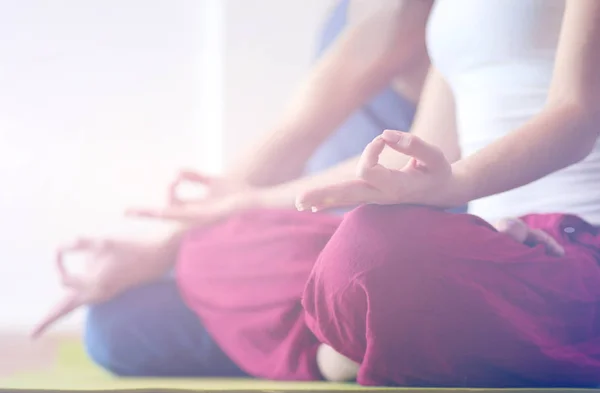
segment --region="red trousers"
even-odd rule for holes
[[[181,249],[178,273],[182,293],[224,351],[244,370],[259,377],[279,379],[319,379],[314,356],[319,342],[324,342],[361,365],[357,382],[368,385],[503,387],[514,386],[594,386],[600,384],[600,239],[595,228],[576,217],[561,215],[531,215],[523,218],[531,227],[544,229],[561,242],[567,252],[563,258],[548,256],[543,247],[529,247],[499,233],[481,219],[468,215],[456,215],[428,208],[393,206],[363,206],[349,213],[340,224],[338,217],[289,211],[261,211],[244,214],[208,230],[192,233]]]
[[[300,299],[307,280],[318,255],[338,226],[342,218],[321,214],[302,213],[292,210],[261,210],[244,213],[209,229],[191,232],[182,245],[177,266],[177,280],[184,299],[200,318],[206,329],[224,352],[246,373],[261,378],[284,380],[316,380],[321,379],[316,363],[316,352],[319,342],[306,325]]]
[[[497,232],[482,220],[470,215],[455,215],[427,208],[388,206],[364,206],[349,214],[320,254],[307,285],[303,301],[309,325],[317,337],[361,365],[357,382],[368,385],[502,387],[515,386],[598,386],[600,378],[600,239],[595,228],[573,216],[555,215],[534,215],[523,218],[531,227],[545,229],[565,246],[566,257],[549,257],[542,246],[531,248]]]

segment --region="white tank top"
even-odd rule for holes
[[[463,157],[468,156],[523,124],[543,108],[551,81],[557,45],[564,9],[564,0],[437,0],[428,24],[428,48],[433,63],[445,77],[453,91],[456,105],[458,134]],[[585,160],[530,184],[511,191],[474,201],[470,205],[470,212],[490,221],[530,213],[569,213],[578,215],[595,225],[600,225],[600,143],[597,143],[594,150]]]

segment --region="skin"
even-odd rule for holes
[[[431,70],[415,124],[410,135],[388,130],[369,144],[356,164],[356,176],[346,170],[352,161],[343,164],[326,174],[290,183],[285,181],[297,174],[298,163],[303,162],[323,138],[324,132],[311,127],[273,137],[260,151],[261,159],[250,160],[236,176],[247,184],[270,185],[268,190],[246,194],[248,203],[260,206],[285,206],[289,194],[301,190],[295,204],[301,210],[308,208],[314,211],[335,206],[348,206],[364,203],[394,204],[399,203],[418,203],[444,207],[461,205],[475,199],[509,190],[529,183],[581,160],[590,153],[598,136],[595,125],[600,119],[600,113],[595,105],[600,97],[600,80],[594,71],[600,66],[600,3],[594,0],[572,0],[567,3],[552,83],[546,107],[526,124],[473,155],[461,158],[457,146],[455,125],[452,94],[443,78],[435,69]],[[528,228],[518,219],[501,223],[500,228],[517,241],[542,243],[552,252],[561,255],[565,251],[546,234]],[[262,178],[284,184],[275,186],[255,175],[271,165],[271,176]],[[275,168],[271,163],[287,161],[270,158],[289,158],[290,164]],[[292,145],[296,146],[298,154],[289,157],[285,154]],[[422,12],[418,16],[429,15],[430,5],[413,12]],[[421,5],[427,2],[412,2]]]
[[[381,6],[370,12],[371,16],[364,19],[360,19],[345,29],[326,55],[316,64],[299,91],[297,91],[276,127],[248,149],[247,153],[226,171],[225,178],[254,186],[272,186],[296,180],[302,173],[306,162],[315,149],[347,118],[384,87],[394,85],[400,89],[404,85],[403,94],[419,95],[429,63],[425,45],[425,24],[433,1],[388,0],[375,2]]]
[[[155,258],[149,255],[175,254],[180,237],[191,227],[205,226],[249,208],[294,208],[294,200],[300,190],[306,188],[305,183],[297,179],[302,172],[305,162],[319,144],[368,99],[384,87],[392,84],[404,95],[417,99],[423,83],[424,74],[429,62],[425,48],[423,9],[429,9],[431,1],[393,0],[371,1],[357,1],[350,23],[329,51],[313,68],[275,127],[253,147],[221,177],[212,177],[192,171],[181,171],[169,187],[169,204],[159,208],[134,207],[126,212],[127,218],[138,220],[148,218],[164,222],[165,226],[160,236],[150,241],[137,239],[107,238],[85,235],[59,248],[57,259],[68,258],[71,253],[85,253],[89,258],[89,265],[85,277],[75,277],[65,280],[66,271],[60,269],[67,293],[34,330],[34,335],[39,336],[61,318],[80,306],[104,301],[134,286],[153,281],[162,276],[174,263],[173,257]],[[197,200],[181,200],[177,195],[178,186],[184,182],[191,182],[206,188],[206,196]],[[305,179],[312,185],[327,184],[336,176],[335,170],[325,174]],[[124,274],[121,268],[136,273],[128,275],[128,280],[116,280]],[[355,160],[342,170],[350,174],[354,172]],[[359,17],[365,6],[372,7],[367,16]]]
[[[597,72],[600,66],[600,2],[592,0],[569,0],[566,5],[548,100],[541,112],[525,124],[472,155],[457,160],[443,141],[449,131],[446,126],[433,129],[427,123],[427,117],[438,117],[438,122],[453,121],[452,117],[443,118],[444,109],[450,106],[453,97],[442,78],[435,70],[430,71],[433,83],[427,85],[419,109],[420,113],[410,135],[387,130],[366,148],[357,167],[357,176],[351,179],[336,180],[327,185],[311,187],[299,194],[296,205],[301,209],[309,207],[314,211],[326,207],[364,203],[390,204],[395,203],[415,203],[443,207],[460,206],[472,200],[507,191],[527,184],[582,160],[591,152],[598,137],[600,117],[600,77]]]
[[[247,208],[289,208],[295,206],[317,210],[332,206],[354,205],[360,203],[392,203],[415,202],[441,206],[462,204],[473,199],[514,188],[578,161],[587,155],[596,139],[597,132],[592,125],[598,120],[598,111],[590,104],[599,100],[598,78],[592,71],[599,65],[600,43],[597,20],[600,16],[600,4],[592,0],[568,1],[555,73],[547,107],[529,123],[475,155],[461,159],[457,145],[452,96],[444,79],[433,68],[429,73],[411,135],[388,131],[368,146],[362,156],[354,158],[318,175],[299,179],[304,163],[317,146],[351,113],[373,94],[396,78],[413,57],[421,53],[425,24],[433,2],[423,1],[396,2],[396,13],[384,15],[370,26],[389,26],[387,39],[376,40],[381,45],[367,56],[356,56],[364,46],[358,37],[367,37],[369,24],[349,30],[315,69],[276,129],[253,149],[222,177],[201,180],[209,190],[208,198],[182,203],[174,202],[161,209],[132,209],[129,215],[176,221],[183,224],[168,238],[173,238],[191,226],[206,225]],[[559,160],[539,157],[544,150],[561,153]]]

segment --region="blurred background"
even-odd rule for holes
[[[0,333],[26,332],[62,294],[54,271],[53,252],[58,242],[74,235],[83,228],[102,228],[130,205],[156,205],[164,200],[165,186],[177,168],[187,165],[217,173],[251,139],[268,129],[312,62],[317,32],[333,0],[0,0],[0,251]],[[63,321],[55,330],[76,331],[82,320],[81,312]]]

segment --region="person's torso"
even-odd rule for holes
[[[428,47],[432,62],[446,78],[452,89],[456,103],[458,133],[463,156],[468,156],[517,128],[541,111],[546,101],[551,79],[565,4],[564,0],[437,0],[428,24]],[[492,221],[504,217],[535,213],[558,212],[576,214],[596,225],[600,224],[600,144],[596,144],[594,151],[583,161],[523,187],[507,192],[475,201],[470,204],[470,212]]]

